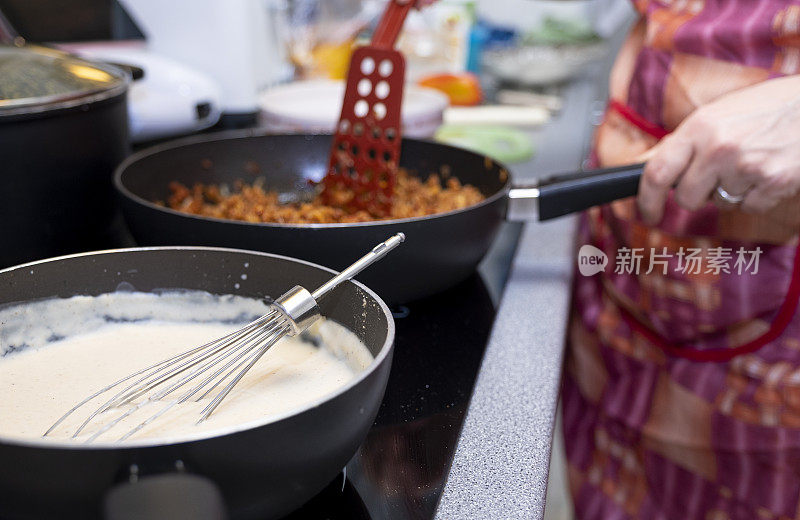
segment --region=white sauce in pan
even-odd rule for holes
[[[49,300],[0,309],[0,437],[39,438],[66,411],[92,393],[131,373],[230,332],[267,310],[265,304],[259,301],[237,297],[217,297],[198,292],[155,294],[124,292],[99,296]],[[353,333],[333,321],[323,320],[312,328],[312,335],[322,338],[320,346],[295,338],[285,338],[273,347],[238,384],[206,422],[195,425],[200,412],[216,393],[211,394],[199,402],[189,401],[176,406],[129,439],[157,438],[167,440],[211,430],[218,430],[289,413],[330,394],[350,381],[372,362],[372,355]],[[97,439],[113,442],[133,426],[159,410],[165,403],[155,402],[144,407]],[[77,411],[47,438],[66,440],[82,421],[104,401],[96,399]],[[114,409],[86,428],[89,435],[125,410]],[[106,400],[114,394],[103,394]]]

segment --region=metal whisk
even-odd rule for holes
[[[77,438],[97,416],[116,407],[131,405],[129,409],[102,426],[87,439],[91,442],[143,407],[160,401],[166,403],[161,409],[125,433],[119,440],[125,440],[161,416],[176,405],[198,396],[195,400],[201,400],[228,379],[232,378],[201,412],[197,424],[207,419],[243,377],[276,342],[285,336],[294,336],[304,331],[321,316],[317,301],[343,282],[349,280],[403,242],[405,238],[404,233],[398,233],[375,247],[356,262],[311,293],[301,286],[296,286],[271,303],[267,313],[232,333],[143,369],[111,384],[91,395],[76,405],[54,423],[42,436],[50,434],[68,417],[84,405],[106,393],[120,387],[118,391],[85,419],[71,437]],[[189,387],[178,399],[164,401],[167,396],[184,387]]]

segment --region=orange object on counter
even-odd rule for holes
[[[436,89],[442,92],[448,96],[452,105],[465,106],[470,106],[478,104],[483,100],[483,93],[478,78],[474,74],[468,73],[453,74],[449,73],[427,76],[417,81],[419,85]]]

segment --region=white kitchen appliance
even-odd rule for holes
[[[220,117],[221,90],[215,81],[207,75],[183,63],[153,52],[142,38],[143,34],[116,1],[88,0],[72,3],[69,9],[60,9],[56,0],[40,0],[34,3],[26,0],[0,0],[0,36],[43,42],[89,59],[132,68],[133,81],[128,88],[129,137],[132,142],[141,142],[195,132],[214,125]],[[44,19],[40,14],[45,11],[52,14],[52,19]]]
[[[106,42],[108,43],[72,44],[66,47],[71,51],[85,57],[101,61],[116,63],[142,68],[144,76],[131,83],[128,94],[129,110],[129,128],[131,141],[137,143],[195,132],[213,126],[220,118],[221,90],[218,84],[208,76],[172,59],[157,55],[144,48],[140,42]]]
[[[183,63],[208,75],[221,86],[221,107],[223,122],[231,126],[253,124],[258,112],[258,92],[289,77],[291,69],[285,58],[282,16],[285,11],[284,0],[120,0],[124,7],[144,34],[150,51]]]

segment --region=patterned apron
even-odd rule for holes
[[[632,199],[588,211],[581,219],[578,246],[589,244],[603,251],[610,260],[605,271],[588,277],[576,272],[562,398],[570,483],[578,519],[800,519],[800,313],[796,312],[800,293],[800,259],[797,234],[800,229],[800,199],[794,199],[765,215],[754,216],[712,205],[691,213],[668,201],[665,221],[657,227],[647,227],[639,219]],[[640,0],[633,2],[642,16],[621,50],[610,78],[611,101],[604,121],[597,132],[593,156],[599,166],[629,163],[677,126],[692,110],[725,94],[773,78],[800,72],[800,0]]]

